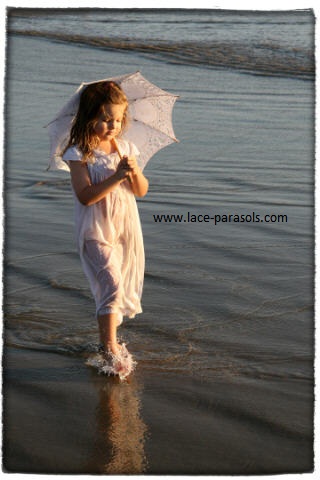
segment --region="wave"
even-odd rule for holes
[[[115,50],[130,51],[144,54],[155,57],[159,60],[164,60],[170,63],[200,66],[210,68],[227,68],[258,75],[285,76],[307,79],[313,79],[315,75],[315,66],[314,51],[304,48],[286,47],[270,42],[247,44],[238,44],[223,42],[195,42],[191,41],[171,42],[159,40],[142,40],[120,37],[106,38],[44,31],[11,29],[7,32],[12,35],[19,35],[37,37],[54,41],[71,43],[109,50]]]

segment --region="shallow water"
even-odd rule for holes
[[[209,382],[196,377],[166,372],[137,371],[129,383],[120,383],[113,379],[97,375],[95,371],[89,369],[75,356],[20,349],[7,349],[6,358],[4,456],[6,469],[12,472],[95,474],[221,474],[228,475],[290,473],[309,471],[312,460],[312,440],[309,425],[312,420],[312,405],[309,400],[311,386],[305,385],[303,391],[297,388],[297,381],[271,379],[255,380],[225,377]]]
[[[209,391],[219,379],[231,386],[235,382],[259,382],[268,390],[267,382],[283,381],[288,388],[286,393],[290,399],[292,382],[308,404],[313,377],[313,285],[314,145],[313,130],[314,90],[311,61],[307,73],[303,73],[307,56],[313,53],[313,17],[308,13],[258,15],[217,13],[205,21],[202,14],[162,13],[161,19],[167,27],[165,38],[160,37],[161,24],[148,13],[120,21],[118,11],[106,23],[106,14],[95,12],[66,15],[39,15],[19,11],[9,20],[9,28],[23,33],[8,35],[7,77],[5,191],[6,214],[5,249],[5,343],[17,349],[34,349],[85,358],[97,345],[97,328],[94,317],[94,305],[76,253],[73,235],[73,202],[68,174],[47,172],[49,142],[44,128],[81,82],[140,70],[144,76],[164,89],[181,96],[174,109],[174,131],[181,142],[160,151],[144,170],[150,181],[149,195],[138,201],[146,249],[146,271],[142,313],[133,321],[126,321],[121,333],[138,362],[138,369],[149,377],[174,374],[207,382]],[[226,44],[239,54],[239,43],[252,54],[257,41],[275,43],[283,65],[294,55],[290,77],[270,60],[267,69],[244,73],[227,55],[218,68],[207,64],[203,55],[197,64],[177,52],[172,60],[162,48],[159,54],[153,49],[143,52],[133,46],[120,52],[102,45],[105,40],[118,41],[129,31],[130,41],[160,40],[177,45],[173,25],[177,25],[180,40],[186,42],[194,33],[193,51],[199,51],[204,29],[211,42],[220,42],[224,53]],[[256,215],[286,215],[287,222],[262,223],[246,222],[154,222],[154,215],[175,214],[187,216],[187,212],[196,215],[243,215],[248,219]],[[65,43],[61,30],[77,35],[79,17],[88,28],[87,35],[98,35],[102,41],[97,48],[88,39]],[[280,430],[297,407],[294,401],[288,403],[287,417],[278,415],[274,420]],[[305,425],[310,425],[310,416],[293,428],[301,436]],[[48,31],[59,35],[59,41],[49,38]],[[248,36],[243,37],[244,28],[249,25]],[[301,61],[300,49],[308,53]],[[40,37],[30,30],[43,32]]]

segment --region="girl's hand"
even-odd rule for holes
[[[140,171],[140,169],[137,162],[135,157],[134,156],[130,157],[124,156],[122,160],[122,161],[126,162],[126,164],[128,168],[133,175],[137,175]]]
[[[148,189],[148,181],[142,172],[134,156],[130,157],[124,156],[121,162],[125,162],[127,166],[129,175],[128,180],[130,184],[132,191],[135,196],[142,197],[147,193]]]
[[[116,170],[115,174],[114,174],[118,180],[123,181],[129,178],[130,176],[130,172],[131,170],[127,163],[127,159],[125,158],[123,158],[119,163]]]

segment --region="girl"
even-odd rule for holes
[[[126,376],[133,367],[134,363],[124,344],[120,345],[117,340],[117,327],[121,324],[124,315],[131,318],[142,311],[140,301],[142,293],[144,273],[144,252],[141,228],[135,196],[142,197],[148,192],[148,182],[137,164],[136,157],[139,153],[135,146],[120,137],[128,121],[128,101],[123,91],[116,83],[104,81],[89,85],[82,93],[78,110],[71,130],[68,144],[62,158],[69,165],[73,190],[75,198],[75,217],[79,251],[82,265],[89,282],[96,304],[96,311],[102,347],[102,356],[99,361],[99,368],[106,373]]]

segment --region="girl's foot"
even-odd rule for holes
[[[99,373],[103,373],[109,375],[114,375],[119,376],[121,380],[125,379],[134,369],[136,365],[136,363],[133,359],[131,354],[128,351],[125,344],[118,344],[113,347],[116,347],[117,352],[116,354],[111,351],[111,349],[106,350],[102,347],[100,350],[101,352],[99,356],[94,359],[89,359],[87,362],[88,365],[95,366],[98,368]]]

